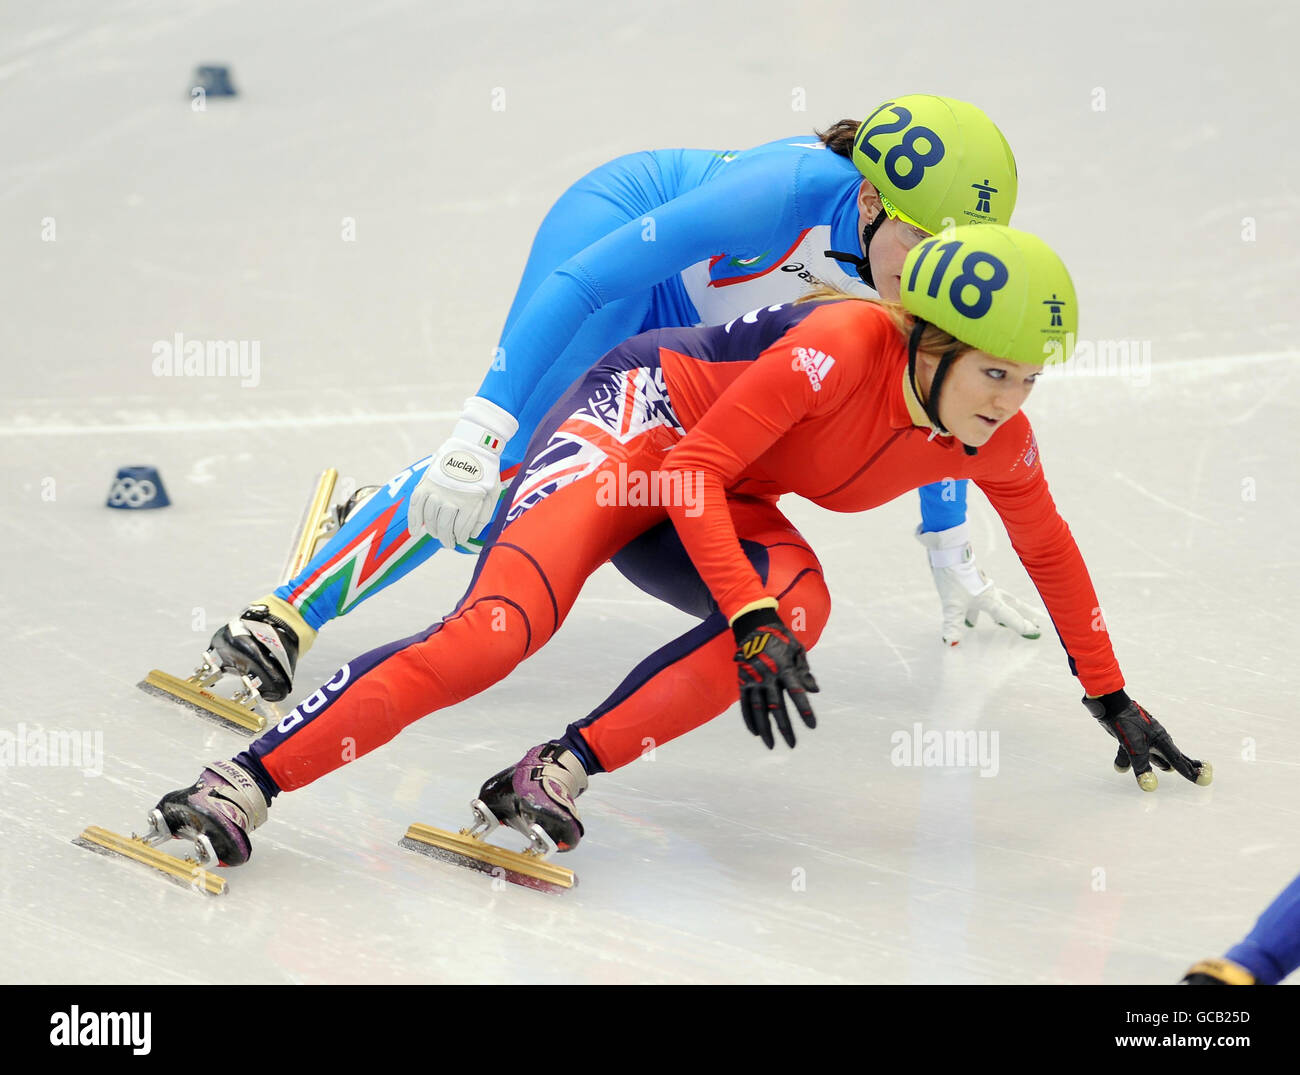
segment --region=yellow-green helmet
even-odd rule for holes
[[[1072,281],[1061,259],[1047,244],[1032,234],[1000,225],[963,226],[921,242],[906,255],[900,280],[901,304],[917,320],[909,340],[909,376],[919,398],[916,379],[917,348],[926,323],[939,327],[962,343],[1005,361],[1033,365],[1066,360],[1072,350],[1078,326],[1077,302]],[[956,347],[940,357],[923,407],[935,427],[942,430],[938,406],[940,389],[956,355]]]
[[[916,245],[905,258],[900,283],[902,306],[915,317],[940,328],[967,345],[1008,361],[1034,365],[1067,358],[1078,328],[1077,300],[1071,279],[1059,256],[1037,236],[1002,225],[958,227]]]
[[[969,103],[933,95],[907,95],[885,102],[860,124],[854,138],[852,160],[860,172],[877,188],[888,211],[934,235],[947,227],[979,223],[1008,224],[1016,201],[1018,186],[1015,159],[1003,134],[982,110]]]

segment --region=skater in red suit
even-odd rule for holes
[[[1094,627],[1097,598],[1079,550],[1051,498],[1029,420],[1019,411],[1046,357],[1061,356],[1077,325],[1075,295],[1064,265],[1040,239],[1008,228],[985,224],[927,240],[909,254],[902,273],[902,308],[860,298],[773,306],[713,328],[653,330],[610,351],[554,408],[535,435],[508,511],[498,516],[468,591],[453,611],[425,631],[355,658],[236,759],[210,765],[194,786],[165,796],[159,807],[173,835],[206,834],[224,864],[241,864],[275,794],[297,789],[385,743],[416,719],[463,701],[502,679],[555,636],[589,574],[625,548],[668,600],[704,615],[702,624],[646,659],[598,710],[487,782],[480,796],[500,821],[524,830],[538,823],[561,850],[575,846],[583,832],[574,802],[592,772],[613,770],[637,758],[647,737],[661,746],[740,702],[746,726],[771,748],[776,730],[794,747],[786,696],[809,728],[816,722],[807,695],[818,690],[806,657],[826,623],[830,602],[817,557],[776,505],[789,492],[837,512],[861,512],[944,477],[972,478],[994,505],[1054,621],[1090,713],[1115,737],[1144,790],[1155,789],[1153,763],[1204,785],[1211,767],[1183,756],[1154,717],[1129,699],[1107,633]]]

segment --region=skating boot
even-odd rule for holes
[[[290,604],[272,595],[267,595],[224,624],[214,635],[197,668],[185,679],[154,668],[138,685],[142,690],[178,702],[204,716],[214,717],[248,731],[260,733],[266,729],[268,715],[273,722],[281,718],[274,704],[289,695],[297,662],[315,640],[316,632]],[[216,693],[213,688],[227,675],[238,677],[239,686],[231,697]]]
[[[578,880],[571,869],[557,865],[546,857],[554,851],[567,851],[576,846],[585,832],[574,801],[588,786],[588,776],[575,754],[558,743],[548,742],[530,750],[520,762],[486,780],[472,806],[473,825],[454,832],[419,823],[412,824],[400,843],[403,847],[456,865],[492,874],[494,878],[542,891],[559,892],[573,888]],[[528,839],[528,847],[522,851],[509,850],[485,839],[500,826],[512,827]]]
[[[217,631],[199,664],[187,678],[153,668],[138,685],[142,690],[184,705],[205,717],[211,717],[249,732],[260,733],[281,716],[275,704],[290,694],[297,661],[311,648],[317,633],[296,609],[271,593],[246,608]],[[380,487],[367,486],[350,493],[338,484],[338,472],[330,468],[321,475],[302,518],[281,577],[282,585],[298,575],[315,554]],[[217,684],[229,674],[241,681],[232,696],[216,692]]]
[[[154,809],[173,838],[208,841],[220,865],[235,866],[246,863],[251,854],[250,833],[266,821],[269,807],[264,795],[251,776],[244,768],[231,761],[219,761],[208,766],[192,786],[166,794]]]
[[[222,627],[213,637],[198,674],[206,669],[241,677],[244,688],[233,700],[244,705],[280,701],[290,694],[297,661],[314,643],[316,633],[295,608],[271,593],[253,603]],[[304,523],[310,542],[300,536],[301,554],[310,559],[320,542],[326,540],[349,520],[382,486],[364,486],[351,493],[343,503],[327,509],[309,507]],[[323,486],[320,494],[327,500],[333,493],[334,485],[331,479],[327,490]],[[293,562],[286,569],[291,576],[301,569],[302,563]],[[210,679],[202,684],[209,687],[215,679]],[[322,509],[325,516],[316,519]]]
[[[316,635],[292,606],[271,594],[245,609],[218,630],[213,636],[204,662],[216,666],[221,673],[238,676],[263,700],[270,702],[282,700],[290,693],[297,660],[309,648]]]
[[[531,749],[521,761],[488,779],[481,788],[476,806],[481,803],[499,823],[515,829],[535,842],[535,827],[539,827],[559,851],[569,851],[578,844],[585,832],[574,801],[588,786],[588,775],[575,754],[552,741]]]

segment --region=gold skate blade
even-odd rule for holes
[[[201,716],[207,715],[237,726],[246,731],[260,733],[266,729],[266,719],[256,711],[197,686],[193,681],[182,679],[156,669],[151,671],[137,686],[147,693],[169,698],[194,710]]]
[[[572,870],[553,864],[538,854],[510,851],[464,833],[453,833],[416,822],[409,827],[406,834],[399,842],[400,846],[445,861],[499,877],[521,886],[549,892],[565,891],[576,886],[578,880]]]
[[[314,556],[318,545],[330,536],[331,509],[338,476],[337,468],[328,468],[319,475],[316,486],[305,508],[281,573],[280,584],[284,584],[297,575]]]
[[[96,826],[89,826],[71,842],[92,851],[122,856],[162,872],[170,879],[195,891],[214,896],[226,894],[227,884],[224,878],[190,859],[182,859],[159,850],[137,837],[126,837]]]

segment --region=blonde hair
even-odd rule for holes
[[[795,305],[809,302],[850,300],[878,306],[885,311],[906,344],[917,320],[898,303],[891,303],[878,298],[866,298],[853,295],[831,285],[822,283],[816,286],[795,300]],[[937,358],[950,351],[956,356],[975,349],[935,325],[927,323],[921,335],[917,350]]]

